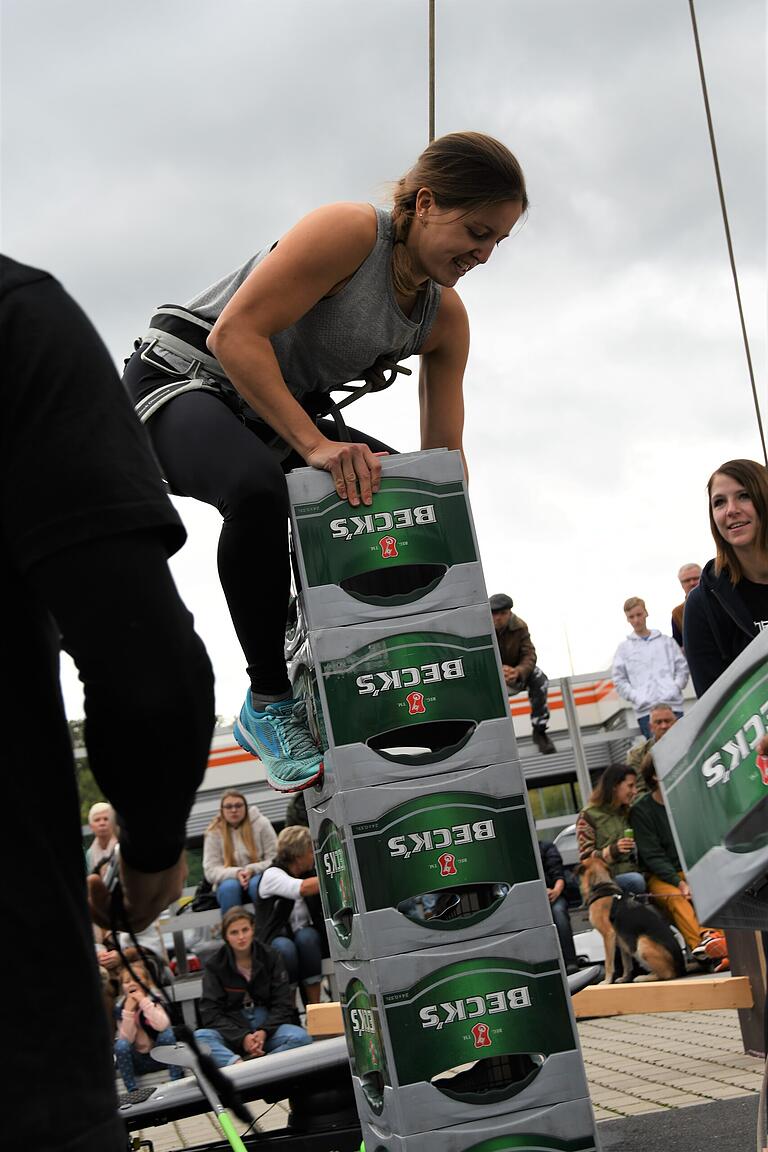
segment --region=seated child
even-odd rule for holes
[[[115,1006],[118,1023],[115,1053],[118,1068],[126,1090],[130,1092],[136,1089],[136,1076],[168,1067],[155,1061],[150,1054],[150,1050],[157,1045],[174,1044],[175,1038],[168,1015],[160,1000],[159,994],[155,995],[156,987],[144,964],[137,960],[130,963],[133,970],[149,990],[149,994],[138,984],[127,967],[120,972],[122,995]],[[175,1080],[183,1077],[187,1074],[182,1067],[170,1066],[170,1079]]]

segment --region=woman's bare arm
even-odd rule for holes
[[[269,339],[271,335],[290,326],[352,275],[369,254],[376,240],[375,210],[364,204],[333,204],[316,210],[297,223],[280,241],[276,248],[258,265],[222,311],[208,339],[208,345],[243,398],[308,464],[331,472],[339,495],[355,503],[370,503],[371,493],[378,489],[380,463],[365,444],[337,444],[324,437],[288,390]]]

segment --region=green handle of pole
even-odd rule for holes
[[[224,1134],[235,1152],[247,1152],[245,1145],[236,1131],[230,1117],[226,1111],[222,1110],[217,1114],[217,1118]]]

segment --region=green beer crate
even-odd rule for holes
[[[757,636],[684,718],[671,728],[654,749],[654,760],[684,872],[691,887],[700,922],[719,926],[768,930],[768,757],[757,756],[757,744],[768,728],[768,629]]]
[[[369,961],[337,961],[336,968],[356,1101],[361,1120],[400,1137],[588,1097],[588,1089],[554,926],[549,926]]]
[[[372,959],[551,923],[551,911],[534,844],[535,837],[519,761],[436,776],[426,783],[420,780],[340,792],[325,803],[308,810],[331,954],[334,959]]]
[[[353,506],[338,497],[330,474],[311,468],[296,469],[288,475],[293,543],[300,573],[303,615],[309,629],[329,628],[417,613],[455,608],[488,599],[468,500],[460,452],[438,449],[383,458],[381,487],[370,506]]]
[[[333,792],[403,780],[425,778],[450,771],[516,760],[515,739],[488,602],[455,610],[313,632],[288,666],[293,687],[315,703],[324,729],[325,775],[320,787],[306,790],[308,807],[325,801]]]
[[[591,1101],[586,1098],[537,1109],[514,1113],[407,1136],[392,1134],[377,1125],[362,1122],[363,1140],[366,1152],[600,1152]]]

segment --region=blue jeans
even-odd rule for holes
[[[644,878],[639,872],[628,872],[614,876],[615,881],[626,895],[633,894],[641,894],[646,892],[646,886]]]
[[[241,906],[249,902],[254,904],[261,879],[261,873],[257,873],[250,878],[247,889],[244,889],[237,878],[229,878],[224,880],[218,885],[215,894],[223,915],[232,907]]]
[[[321,938],[316,928],[307,926],[296,931],[292,939],[281,936],[275,937],[269,945],[281,954],[291,983],[313,984],[321,982],[322,960]]]
[[[153,1059],[150,1053],[145,1053],[135,1050],[131,1042],[123,1038],[118,1038],[115,1043],[114,1049],[118,1069],[127,1092],[136,1090],[136,1076],[169,1068],[171,1081],[182,1078],[187,1074],[183,1068],[178,1066],[170,1066],[160,1063]],[[176,1041],[173,1031],[170,1027],[158,1034],[155,1045],[173,1045]]]
[[[312,1037],[301,1027],[289,1024],[281,1024],[266,1040],[264,1046],[265,1055],[306,1045],[312,1043]],[[211,1055],[217,1067],[225,1067],[243,1058],[224,1043],[222,1036],[216,1029],[203,1028],[195,1030],[194,1034],[197,1041],[203,1043],[210,1049]],[[262,1006],[241,1009],[253,1031],[261,1030],[269,1015],[268,1009]]]
[[[557,930],[564,962],[567,968],[577,968],[577,959],[566,898],[561,895],[550,906],[554,923]]]

